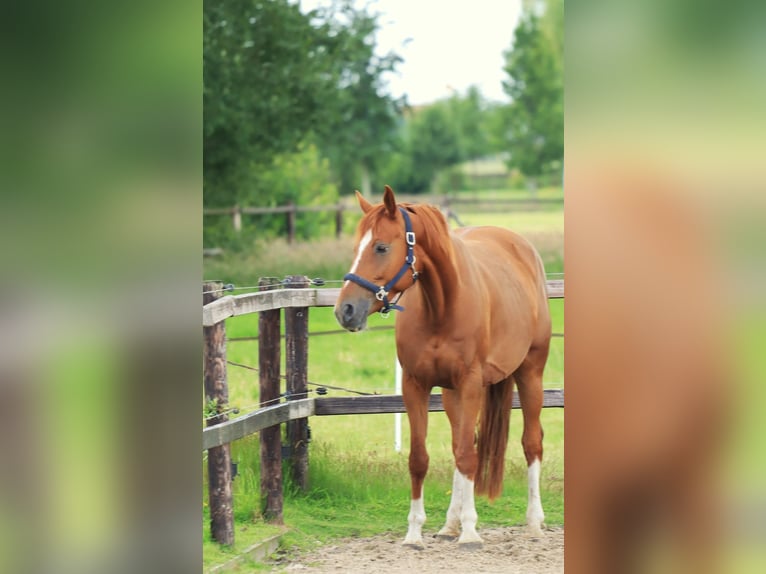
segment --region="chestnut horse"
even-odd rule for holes
[[[543,431],[539,420],[543,401],[542,376],[548,354],[551,328],[543,264],[535,249],[522,237],[506,229],[494,227],[467,227],[451,232],[442,213],[434,206],[397,203],[393,191],[386,185],[383,204],[373,206],[357,192],[358,203],[364,213],[357,230],[355,259],[335,305],[336,320],[349,332],[364,329],[370,313],[400,310],[396,323],[396,346],[403,373],[403,398],[411,429],[409,464],[411,479],[411,501],[405,545],[423,547],[422,528],[426,518],[423,499],[423,483],[430,463],[426,447],[429,396],[434,386],[442,387],[443,404],[451,426],[455,466],[451,501],[439,537],[455,539],[465,547],[481,546],[482,540],[476,530],[475,492],[495,499],[501,493],[514,381],[517,385],[524,421],[522,443],[528,466],[528,502],[526,518],[529,529],[539,536],[544,518],[539,491]]]

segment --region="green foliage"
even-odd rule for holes
[[[476,86],[470,86],[464,97],[456,95],[447,100],[446,104],[450,112],[451,118],[457,129],[462,160],[469,160],[483,157],[489,155],[494,151],[491,144],[491,123],[493,119],[491,111],[493,106],[486,102]]]
[[[406,147],[407,161],[404,165],[403,184],[398,187],[410,193],[417,193],[433,191],[436,178],[442,169],[460,162],[463,156],[460,144],[460,132],[449,107],[445,102],[438,102],[416,113],[408,122]]]
[[[505,55],[506,59],[505,70],[509,77],[503,86],[511,101],[505,112],[504,131],[510,156],[509,167],[519,169],[525,176],[534,177],[552,173],[561,170],[563,159],[563,94],[562,53],[563,25],[559,26],[558,10],[563,11],[563,2],[551,2],[545,31],[541,25],[540,18],[532,11],[525,11],[515,31],[513,46]]]
[[[218,399],[209,399],[205,404],[203,410],[203,415],[206,419],[212,417],[216,415],[220,412]]]
[[[497,134],[502,130],[497,126],[502,119],[497,105],[486,101],[476,86],[471,86],[464,96],[456,94],[449,98],[412,111],[400,128],[401,146],[392,152],[380,173],[379,187],[386,183],[407,193],[441,193],[458,189],[465,185],[464,175],[455,167],[462,162],[485,157],[504,149]]]
[[[375,36],[379,26],[376,15],[368,13],[365,9],[355,10],[349,2],[341,2],[327,18],[334,22],[341,21],[345,23],[338,31],[340,47],[335,64],[338,69],[339,89],[335,95],[326,102],[323,110],[328,116],[327,126],[318,133],[317,138],[324,153],[330,158],[337,181],[342,190],[351,190],[359,187],[361,171],[370,175],[378,170],[381,157],[385,157],[398,146],[399,135],[398,128],[403,99],[395,99],[386,92],[385,75],[394,71],[402,59],[396,53],[390,52],[384,56],[374,54],[376,46]],[[361,189],[369,195],[370,189]],[[370,180],[362,177],[362,183]]]
[[[335,204],[338,199],[337,188],[333,182],[328,160],[321,157],[316,146],[312,144],[300,144],[297,152],[275,156],[271,164],[262,168],[253,177],[252,196],[242,192],[244,205],[256,205],[271,206],[293,204],[302,206]],[[236,234],[229,217],[219,216],[206,223],[203,229],[203,245],[223,247],[233,251],[252,250],[257,237],[262,240],[286,235],[287,221],[285,215],[242,215],[242,231]],[[297,213],[295,217],[296,238],[309,239],[328,232],[334,225],[334,212],[319,213]],[[258,201],[258,190],[268,190],[268,196],[264,195]]]
[[[283,157],[294,152],[307,142],[313,142],[322,155],[330,159],[332,171],[325,175],[323,183],[333,181],[345,188],[351,188],[360,166],[367,171],[376,169],[376,160],[394,146],[399,103],[386,94],[383,76],[394,69],[401,60],[394,52],[380,58],[374,54],[377,16],[356,8],[347,0],[339,0],[328,7],[302,13],[299,4],[283,0],[221,0],[204,2],[204,202],[206,206],[267,205],[271,200],[282,205],[292,200],[289,186],[271,187],[272,178],[262,176],[263,170],[277,169]],[[208,235],[231,241],[222,230],[211,230]],[[304,168],[294,163],[281,168]]]
[[[323,28],[313,26],[309,18],[300,12],[298,5],[284,0],[257,2],[250,0],[211,0],[204,3],[203,19],[204,111],[204,180],[206,205],[230,206],[239,201],[241,190],[246,191],[253,165],[268,165],[274,155],[290,151],[302,141],[313,125],[323,102],[333,91],[333,80],[326,55],[333,47]]]
[[[320,157],[319,152],[314,144],[302,145],[298,153],[277,156],[270,169],[264,172],[260,178],[262,186],[271,192],[271,205],[291,203],[302,206],[321,205],[330,205],[338,202],[338,191],[332,180],[328,161]],[[296,237],[306,239],[318,236],[320,229],[330,224],[334,217],[334,213],[298,213],[296,217]],[[270,218],[266,224],[267,236],[274,232],[278,234],[286,234],[286,218]],[[262,228],[259,233],[264,233]]]

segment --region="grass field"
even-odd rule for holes
[[[388,531],[404,534],[409,506],[409,478],[407,469],[408,429],[406,416],[402,416],[402,453],[394,450],[394,415],[359,415],[311,418],[312,442],[310,448],[310,490],[303,494],[287,485],[285,500],[285,522],[290,531],[282,538],[285,546],[307,547],[340,536],[361,536]],[[310,337],[309,346],[309,382],[337,386],[360,391],[393,394],[395,352],[393,330]],[[343,277],[352,257],[352,237],[341,240],[324,240],[292,247],[280,242],[260,246],[255,254],[231,254],[220,260],[205,261],[205,276],[234,283],[239,286],[256,285],[258,276],[283,276],[287,274],[304,274],[332,279]],[[259,468],[259,448],[257,434],[232,444],[232,458],[239,463],[239,475],[234,482],[234,506],[237,525],[237,543],[234,549],[223,549],[209,540],[206,511],[203,538],[206,567],[223,562],[258,536],[267,537],[275,528],[264,524],[260,517]],[[523,524],[526,507],[526,467],[520,443],[521,411],[514,411],[512,416],[503,495],[491,505],[483,498],[476,500],[480,525]],[[549,274],[563,272],[563,214],[559,211],[515,213],[465,214],[466,223],[507,226],[529,236],[543,254]],[[453,466],[448,423],[444,413],[431,413],[427,445],[432,459],[424,493],[428,518],[424,531],[439,529],[449,502]],[[545,453],[541,484],[547,523],[563,524],[563,409],[545,409],[542,414],[545,431]],[[258,372],[229,365],[228,370],[230,404],[244,412],[258,408]],[[545,388],[563,388],[564,338],[554,338],[544,378]],[[228,342],[227,357],[233,362],[258,366],[257,341]],[[226,323],[227,338],[256,336],[258,317],[252,315],[229,319]],[[313,332],[339,329],[331,309],[310,309],[309,330]],[[563,300],[550,301],[554,332],[564,332]],[[369,326],[393,325],[394,318],[372,317]],[[242,567],[251,570],[260,566],[246,562]],[[338,396],[350,393],[331,390],[331,395]]]

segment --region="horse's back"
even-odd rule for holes
[[[462,242],[469,253],[472,261],[477,264],[479,271],[494,283],[500,283],[508,287],[519,284],[532,289],[529,297],[537,300],[540,289],[546,301],[545,284],[545,274],[541,259],[535,248],[526,238],[508,229],[491,226],[462,227],[453,232]]]
[[[528,240],[513,231],[499,227],[483,226],[455,229],[456,243],[463,246],[457,249],[464,252],[465,276],[471,276],[474,283],[474,292],[482,293],[487,307],[483,313],[488,322],[489,344],[489,362],[497,364],[498,370],[507,373],[515,369],[533,345],[547,345],[550,337],[551,325],[546,291],[544,266],[536,250]]]

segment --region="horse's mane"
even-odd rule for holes
[[[425,204],[418,204],[402,203],[400,205],[415,215],[423,228],[417,238],[418,242],[422,243],[425,250],[439,267],[447,265],[454,267],[454,251],[448,224],[442,212],[436,207]]]
[[[458,278],[454,250],[449,227],[445,218],[439,209],[431,205],[402,203],[401,206],[413,214],[413,226],[416,231],[416,240],[426,254],[428,261],[423,263],[421,281],[423,285],[426,305],[433,317],[444,317],[446,309],[453,303],[456,293]]]

